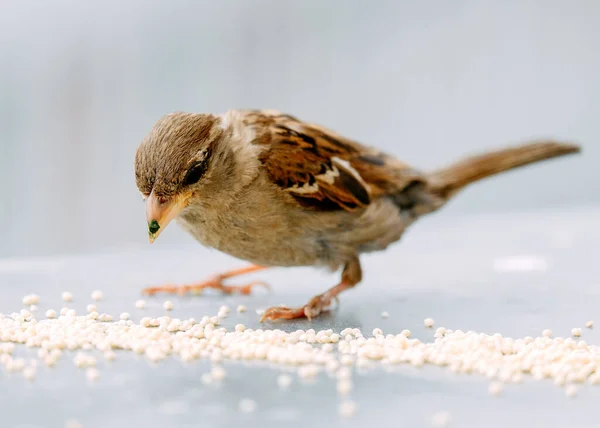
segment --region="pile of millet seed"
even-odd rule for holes
[[[354,367],[362,369],[374,368],[378,365],[396,366],[406,364],[418,367],[429,365],[444,367],[451,372],[484,376],[490,380],[489,393],[494,396],[501,394],[504,383],[522,383],[525,376],[535,380],[552,379],[557,386],[565,387],[565,394],[571,398],[577,394],[577,384],[600,384],[600,347],[580,341],[581,328],[572,329],[572,338],[553,337],[551,330],[544,330],[540,337],[510,338],[497,334],[489,335],[477,332],[436,328],[433,342],[424,342],[412,337],[410,331],[404,330],[397,334],[385,333],[378,327],[368,334],[356,328],[347,328],[339,332],[331,330],[298,330],[290,333],[279,330],[250,329],[238,323],[232,332],[220,326],[220,321],[232,313],[229,307],[223,305],[215,316],[205,316],[198,320],[162,316],[157,318],[145,317],[134,323],[129,313],[122,313],[116,321],[111,315],[98,312],[95,304],[88,305],[86,315],[77,314],[74,309],[48,310],[44,318],[36,319],[35,313],[40,298],[34,294],[23,297],[23,304],[30,308],[8,315],[0,314],[0,365],[6,372],[21,372],[26,379],[34,381],[39,362],[51,367],[62,359],[71,358],[74,365],[85,370],[87,378],[93,382],[101,376],[92,351],[100,351],[106,360],[114,360],[120,352],[133,352],[155,363],[174,357],[187,362],[200,359],[209,360],[214,364],[212,370],[201,377],[203,383],[220,382],[226,377],[226,371],[218,364],[225,360],[264,360],[284,366],[296,367],[297,376],[305,379],[314,378],[321,372],[326,372],[337,379],[337,393],[344,398],[339,408],[341,416],[350,417],[356,412],[357,405],[348,399],[353,387],[352,378]],[[17,344],[37,349],[38,359],[27,360],[13,355]],[[294,380],[287,374],[281,374],[277,381],[279,388],[287,389]],[[240,402],[240,411],[252,412],[257,404],[246,398]],[[449,415],[434,416],[434,425],[442,426],[441,420],[449,420]],[[424,319],[424,327],[434,328],[434,319]],[[62,296],[65,303],[72,300],[72,293],[65,292]],[[96,290],[91,297],[97,301],[102,299],[102,293]],[[173,302],[167,301],[163,306],[165,310],[173,310]],[[136,301],[135,308],[145,308],[145,301]],[[240,306],[236,310],[243,313],[247,308]],[[585,327],[593,328],[591,320]]]

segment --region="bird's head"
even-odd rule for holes
[[[221,117],[208,114],[173,113],[162,117],[138,147],[135,158],[135,173],[137,186],[145,200],[149,239],[152,243],[170,222],[187,207],[199,202],[211,182],[223,181],[219,175],[226,173],[228,160],[221,144],[225,130],[220,126]]]

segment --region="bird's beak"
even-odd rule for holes
[[[153,243],[155,239],[159,236],[163,229],[178,215],[181,210],[187,206],[189,198],[189,195],[177,195],[169,199],[165,199],[161,197],[157,197],[153,190],[146,200],[146,212],[148,227],[149,242]]]

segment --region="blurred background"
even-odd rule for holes
[[[599,139],[600,95],[600,1],[562,0],[486,2],[475,0],[417,2],[399,1],[304,0],[300,2],[258,0],[149,2],[128,0],[70,1],[1,0],[0,5],[0,221],[1,226],[0,257],[8,257],[90,252],[147,244],[144,207],[134,183],[133,162],[136,147],[162,114],[177,110],[219,113],[231,108],[274,108],[328,127],[364,143],[378,146],[422,169],[434,168],[471,153],[541,136],[577,141],[585,147],[583,156],[545,163],[504,175],[470,188],[444,210],[443,216],[564,209],[596,204],[600,201]],[[175,226],[162,235],[157,245],[175,245],[192,240]]]

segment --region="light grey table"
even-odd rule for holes
[[[442,368],[401,366],[390,372],[382,368],[354,376],[355,388],[350,397],[360,406],[355,417],[347,421],[339,417],[335,382],[324,373],[308,385],[295,380],[288,392],[280,391],[275,381],[282,368],[267,365],[224,362],[228,378],[220,385],[202,385],[199,377],[211,367],[205,360],[187,364],[170,359],[155,367],[131,354],[120,353],[115,363],[100,362],[101,378],[92,386],[66,355],[54,369],[40,368],[36,381],[30,384],[20,376],[1,372],[0,427],[63,427],[66,419],[76,419],[86,427],[206,427],[335,426],[430,427],[432,413],[450,411],[453,427],[598,427],[597,405],[600,394],[599,387],[584,386],[576,398],[570,399],[550,381],[525,380],[522,385],[507,385],[501,397],[490,397],[487,378],[455,375]],[[423,318],[432,316],[438,326],[518,337],[537,335],[546,327],[563,336],[592,318],[600,322],[600,265],[598,258],[600,209],[583,208],[571,211],[455,218],[440,214],[424,220],[407,233],[403,242],[385,253],[364,257],[365,280],[360,286],[342,296],[340,309],[311,323],[304,321],[269,325],[289,331],[300,328],[339,329],[350,326],[369,332],[376,326],[395,334],[408,327],[421,340],[432,340],[433,331],[423,328]],[[66,289],[74,293],[73,308],[83,312],[93,289],[103,289],[105,297],[99,304],[102,311],[113,313],[130,312],[134,318],[161,315],[164,297],[150,299],[144,312],[133,308],[141,287],[166,281],[198,280],[213,272],[241,265],[237,260],[200,248],[145,247],[107,254],[46,259],[0,260],[0,311],[5,313],[20,310],[22,295],[35,292],[41,296],[39,317],[46,309],[62,307],[60,293]],[[253,275],[272,283],[273,293],[226,297],[214,294],[195,297],[173,298],[176,307],[171,316],[182,318],[215,314],[219,306],[245,304],[249,310],[244,314],[233,313],[223,324],[231,329],[238,321],[256,329],[259,324],[255,309],[282,303],[299,304],[336,282],[337,276],[308,269],[278,269]],[[501,260],[523,256],[536,261],[529,269],[507,272]],[[259,404],[255,413],[245,415],[238,410],[239,399],[252,396]],[[598,330],[583,330],[588,343],[600,343]],[[382,310],[390,313],[388,320],[380,317]],[[20,349],[20,355],[34,354],[30,350]]]

